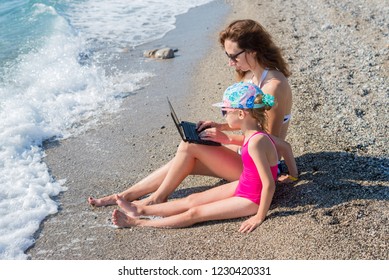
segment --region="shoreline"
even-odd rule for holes
[[[293,116],[287,139],[292,145],[301,174],[299,182],[292,186],[278,186],[267,220],[251,234],[243,235],[237,232],[242,219],[206,223],[184,229],[161,229],[135,228],[119,230],[111,226],[109,218],[115,206],[92,209],[85,201],[88,196],[101,196],[117,192],[159,167],[173,156],[179,142],[179,137],[168,114],[158,104],[166,99],[162,93],[155,102],[151,101],[153,81],[149,85],[124,101],[122,110],[101,126],[78,137],[59,142],[57,147],[47,149],[46,161],[53,175],[60,179],[67,176],[67,190],[56,199],[60,202],[60,211],[42,223],[35,246],[26,251],[34,259],[137,259],[141,260],[160,259],[278,259],[374,259],[389,259],[389,177],[387,125],[389,104],[385,91],[388,87],[388,49],[385,38],[385,6],[377,0],[367,4],[362,1],[349,1],[325,5],[319,0],[311,2],[309,8],[303,0],[290,3],[277,1],[228,2],[231,8],[228,17],[221,19],[215,31],[207,32],[210,44],[204,52],[205,56],[198,61],[185,62],[188,68],[175,69],[187,77],[177,82],[177,76],[168,71],[190,54],[181,49],[177,58],[159,63],[162,74],[161,81],[174,81],[174,89],[161,86],[160,90],[176,97],[173,103],[178,115],[189,120],[218,117],[220,113],[210,105],[219,101],[224,89],[234,81],[233,70],[226,67],[227,61],[217,42],[217,32],[233,19],[250,18],[260,21],[283,49],[294,74],[290,79],[294,97]],[[218,183],[217,179],[189,176],[172,197],[184,196],[193,191],[199,191]],[[139,109],[131,112],[126,105],[131,102],[145,105],[156,115],[146,114]],[[148,116],[144,120],[155,119],[146,130],[139,121],[139,116]],[[186,92],[183,96],[170,92],[177,87]],[[176,36],[173,31],[161,40],[165,45],[167,38]],[[195,12],[192,21],[205,16]],[[177,20],[177,29],[182,28]]]
[[[163,38],[142,45],[131,51],[122,53],[118,64],[118,68],[134,64],[135,69],[158,74],[148,80],[145,86],[124,99],[119,111],[111,115],[104,115],[98,126],[76,137],[50,143],[45,148],[46,155],[45,160],[53,177],[57,179],[66,179],[67,190],[54,199],[60,204],[58,213],[47,217],[42,223],[40,229],[35,235],[36,243],[25,252],[33,259],[116,259],[115,252],[106,251],[104,256],[90,248],[102,246],[109,249],[112,236],[116,236],[117,229],[109,222],[113,207],[92,208],[87,203],[87,199],[90,195],[97,197],[119,192],[147,175],[165,163],[173,156],[180,141],[180,137],[169,114],[166,96],[169,96],[178,115],[183,118],[197,118],[189,114],[185,102],[189,98],[191,90],[188,86],[194,67],[211,45],[210,34],[218,28],[216,22],[228,12],[229,7],[225,5],[221,6],[216,2],[190,9],[188,13],[178,16],[175,29],[167,33]],[[156,60],[143,58],[143,51],[164,46],[179,48],[175,58],[167,60]],[[204,19],[193,30],[193,22],[204,17]],[[196,40],[204,40],[204,45],[195,45]],[[111,232],[107,238],[106,230]],[[187,182],[192,182],[189,177]]]

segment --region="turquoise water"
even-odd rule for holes
[[[44,153],[42,146],[43,141],[54,138],[61,139],[78,134],[96,124],[102,114],[114,112],[118,109],[124,96],[139,88],[144,80],[154,73],[137,72],[133,69],[117,71],[113,62],[119,53],[162,37],[174,27],[176,15],[187,12],[189,8],[209,2],[211,0],[171,0],[167,2],[163,0],[61,0],[55,1],[1,0],[0,5],[0,200],[0,259],[26,259],[24,251],[34,243],[33,236],[46,216],[57,212],[57,204],[51,198],[66,190],[66,179],[57,181],[51,177],[45,164],[42,160]]]

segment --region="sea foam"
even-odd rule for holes
[[[207,0],[188,1],[176,0],[167,1],[159,0],[108,0],[58,1],[42,0],[38,2],[22,0],[4,0],[0,6],[0,12],[3,21],[0,30],[2,45],[0,52],[0,247],[0,259],[27,259],[25,251],[34,244],[34,239],[42,221],[49,215],[54,214],[58,211],[58,204],[53,198],[66,189],[66,177],[54,180],[43,160],[45,154],[42,148],[45,140],[74,137],[98,123],[100,115],[118,111],[124,96],[140,88],[153,73],[116,71],[114,66],[107,74],[105,66],[110,64],[109,58],[115,58],[115,52],[134,47],[161,37],[174,27],[175,15],[185,13],[189,8],[211,2]]]

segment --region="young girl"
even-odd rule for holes
[[[265,132],[266,118],[265,111],[270,109],[274,104],[274,97],[263,93],[260,88],[253,84],[240,82],[228,87],[224,93],[223,102],[214,105],[220,107],[228,125],[233,129],[242,129],[244,136],[244,143],[242,149],[243,172],[239,180],[199,193],[193,194],[185,198],[174,200],[159,204],[149,205],[133,204],[117,194],[116,202],[123,211],[114,210],[112,217],[113,223],[119,227],[139,226],[175,228],[180,227],[187,227],[200,222],[236,218],[254,215],[242,223],[239,231],[243,233],[252,231],[264,221],[272,200],[275,189],[275,182],[277,175],[277,167],[278,157],[274,142]],[[162,216],[162,219],[141,219],[140,216]],[[175,166],[182,166],[178,161]]]

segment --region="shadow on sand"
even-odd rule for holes
[[[318,153],[309,153],[301,156],[296,159],[300,174],[300,179],[298,183],[289,185],[279,184],[278,182],[271,209],[279,208],[280,210],[270,216],[287,216],[301,213],[301,208],[307,206],[318,208],[328,208],[348,202],[356,200],[389,200],[389,162],[388,158],[382,158],[366,156],[359,156],[353,153],[341,152],[322,152]],[[192,193],[206,190],[214,186],[201,186],[182,189],[177,190],[170,198],[179,198],[184,197]],[[222,179],[217,185],[225,183]],[[297,206],[300,210],[296,210]]]

